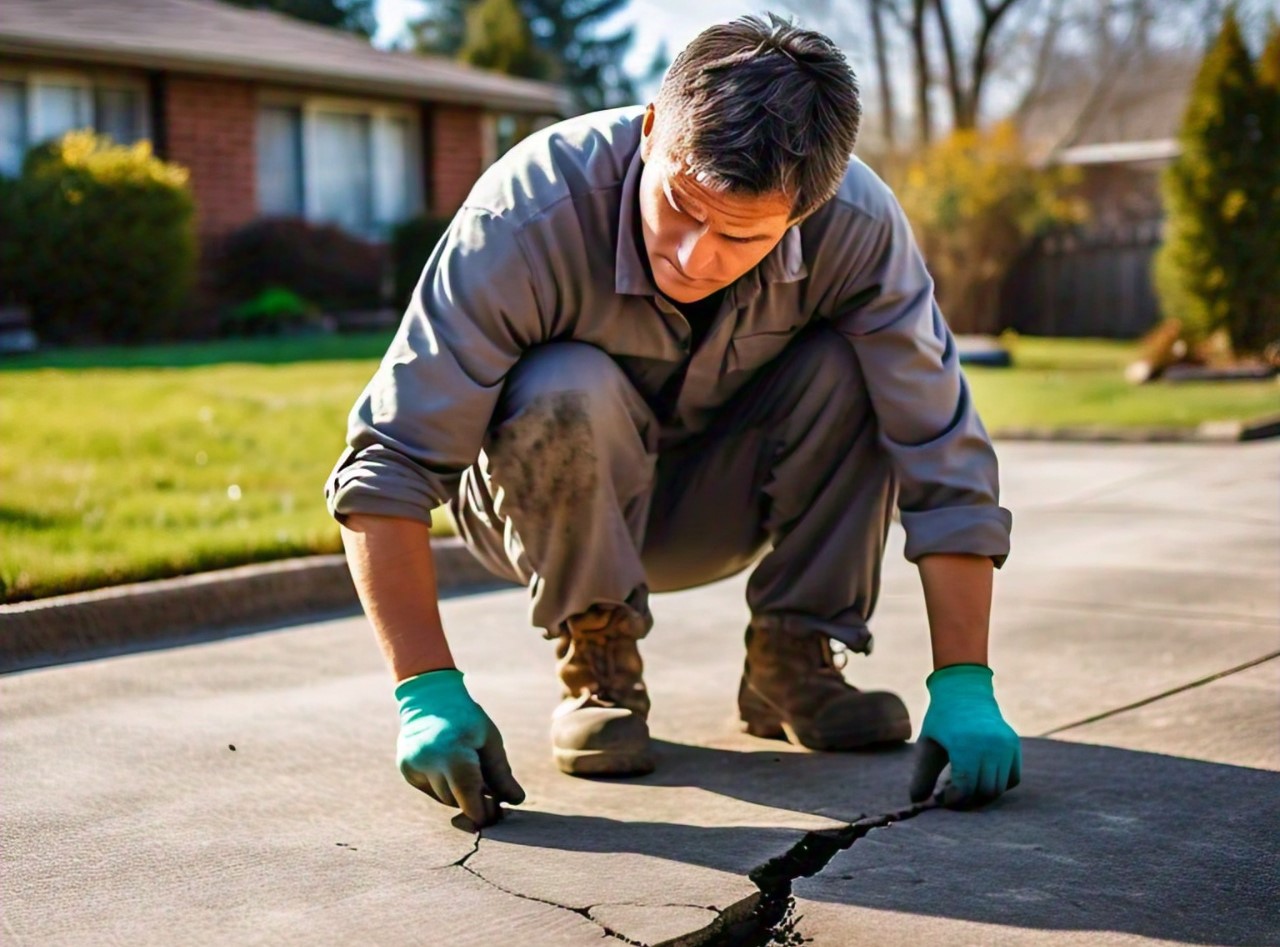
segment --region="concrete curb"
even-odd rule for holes
[[[344,556],[336,554],[303,557],[213,571],[184,577],[136,583],[0,606],[0,673],[50,664],[96,652],[176,641],[240,627],[303,618],[360,607]],[[1206,423],[1191,429],[1157,428],[1118,429],[1114,428],[1002,429],[992,435],[997,440],[1072,442],[1158,443],[1167,442],[1234,443],[1280,436],[1280,414],[1249,423],[1233,422]],[[438,587],[442,593],[507,584],[487,571],[456,537],[433,541]]]
[[[343,554],[301,557],[168,579],[142,582],[0,606],[0,672],[49,664],[93,652],[163,642],[239,627],[359,608],[358,599]],[[502,583],[477,561],[458,538],[447,538],[432,542],[438,585],[442,594]]]
[[[1193,428],[1138,427],[1132,428],[1099,427],[1021,428],[1005,428],[992,431],[993,440],[1094,443],[1235,443],[1258,440],[1280,436],[1280,414],[1248,422],[1234,421],[1204,422]]]

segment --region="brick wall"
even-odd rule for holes
[[[163,94],[165,157],[188,168],[197,208],[197,224],[202,243],[212,250],[219,240],[256,217],[256,102],[253,84],[236,80],[169,75],[164,78]]]
[[[428,179],[430,186],[428,205],[432,213],[449,216],[457,210],[484,169],[483,158],[482,110],[474,107],[437,105],[428,110],[430,129],[428,140],[430,145]]]

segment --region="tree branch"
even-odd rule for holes
[[[969,107],[967,92],[958,61],[951,23],[944,0],[933,0],[932,7],[938,22],[947,70],[947,82],[951,103],[954,128],[972,128],[974,123]]]

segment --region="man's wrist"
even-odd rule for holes
[[[395,699],[403,705],[407,701],[418,702],[453,697],[460,694],[468,696],[465,685],[463,673],[455,668],[443,668],[424,672],[404,679],[397,684],[394,691]]]
[[[936,669],[926,678],[926,686],[932,698],[959,696],[967,697],[993,695],[993,670],[984,664],[968,663],[958,663]]]

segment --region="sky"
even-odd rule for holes
[[[632,75],[645,75],[657,49],[665,41],[669,56],[673,56],[706,27],[746,14],[758,14],[771,9],[783,15],[799,11],[798,23],[804,24],[804,11],[811,6],[808,0],[652,0],[632,0],[622,12],[601,27],[606,32],[625,26],[635,26],[636,40],[625,64]],[[374,41],[380,45],[389,45],[402,33],[407,22],[421,15],[425,6],[424,0],[374,0],[380,27]],[[902,69],[893,80],[904,119],[911,109],[910,72]],[[987,106],[1003,110],[1013,106],[1000,76],[992,76]],[[864,78],[871,75],[870,65],[859,61],[867,52],[845,50],[856,73]],[[956,24],[962,31],[973,27],[969,5],[961,5]],[[869,100],[873,90],[863,83],[864,113],[874,112],[874,103]],[[658,91],[659,76],[646,88],[641,88],[642,99],[646,100]]]
[[[606,29],[630,25],[636,27],[636,40],[626,66],[635,75],[645,71],[659,45],[665,40],[671,56],[681,49],[699,32],[708,26],[748,13],[755,13],[768,8],[765,3],[737,0],[632,0],[626,9]],[[381,45],[390,43],[401,33],[406,22],[421,14],[424,7],[422,0],[375,0],[380,29],[374,41]]]

